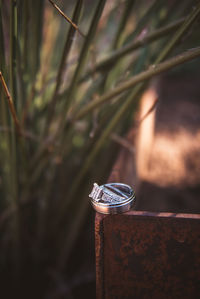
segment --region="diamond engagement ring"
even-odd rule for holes
[[[133,189],[129,186],[125,184],[119,183],[110,183],[99,186],[97,185],[99,184],[95,183],[94,184],[92,191],[89,195],[90,199],[91,197],[91,202],[95,210],[100,213],[107,214],[111,214],[122,213],[127,211],[130,210],[133,205],[135,201],[135,195]]]

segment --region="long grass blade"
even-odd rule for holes
[[[4,74],[6,73],[5,66],[6,62],[5,59],[5,55],[4,38],[3,30],[2,13],[2,0],[0,2],[0,54],[1,52],[0,59],[0,69]],[[1,88],[0,93],[0,99],[1,99],[0,103],[1,107],[0,112],[0,122],[3,126],[7,126],[8,124],[7,115],[7,111],[4,100],[3,99],[3,93]]]
[[[200,2],[195,8],[194,6],[192,13],[187,17],[185,21],[180,27],[177,31],[164,49],[160,54],[157,59],[156,58],[155,64],[159,63],[168,55],[169,55],[172,50],[177,43],[181,38],[183,35],[190,27],[195,21],[200,14]]]
[[[0,54],[1,52],[0,59],[0,68],[4,73],[5,69],[5,54],[4,39],[3,29],[2,14],[2,0],[0,2]]]
[[[130,15],[132,11],[133,6],[135,1],[131,0],[129,0],[125,3],[125,7],[124,12],[119,24],[117,32],[115,38],[113,42],[112,49],[117,49],[119,47],[121,38],[125,27],[129,18]]]
[[[88,70],[85,75],[81,78],[81,82],[85,80],[95,72],[100,72],[106,69],[108,69],[112,67],[119,59],[130,53],[133,51],[145,46],[159,39],[164,37],[180,27],[180,25],[182,25],[186,18],[182,18],[168,25],[156,30],[153,32],[136,41],[131,42],[131,43],[126,45],[115,51],[105,59],[101,61],[96,65],[95,64],[94,69]]]
[[[96,9],[86,38],[80,54],[78,64],[73,77],[71,83],[69,90],[69,91],[66,102],[65,101],[65,106],[63,110],[62,120],[60,126],[59,133],[63,130],[65,121],[65,116],[71,103],[76,96],[76,87],[82,71],[86,63],[90,47],[96,31],[99,21],[103,11],[104,6],[106,1],[104,0],[99,0]]]
[[[9,202],[9,197],[6,191],[7,190],[9,190],[10,186],[10,167],[9,163],[10,159],[10,137],[7,132],[1,132],[0,137],[1,137],[0,152],[0,156],[2,168],[2,173],[3,173],[2,177],[3,183],[1,189],[5,190],[5,197],[4,199],[5,203]],[[2,12],[2,0],[0,0],[0,54],[1,52],[0,59],[0,71],[1,69],[4,74],[6,74],[6,62],[5,51],[4,38],[4,34],[2,18],[3,13]],[[6,103],[5,103],[3,90],[4,89],[0,88],[0,123],[2,127],[7,127],[8,125],[8,111]]]
[[[106,94],[95,100],[94,100],[87,105],[79,112],[75,116],[75,120],[79,119],[83,117],[94,109],[117,96],[123,92],[128,90],[135,86],[136,84],[151,78],[154,76],[159,74],[171,68],[183,63],[196,57],[199,55],[199,48],[196,48],[198,49],[188,51],[185,53],[181,54],[178,56],[172,58],[162,63],[155,65],[156,64],[151,65],[147,71],[142,72],[139,74],[128,80],[120,86],[115,88],[111,91]]]
[[[49,106],[49,110],[46,123],[46,127],[44,131],[45,133],[43,134],[47,134],[52,120],[55,108],[57,101],[59,89],[62,83],[62,79],[65,69],[65,63],[69,54],[73,41],[74,33],[75,35],[77,24],[76,27],[72,26],[70,27],[66,40],[61,59],[57,75],[55,89],[51,100]],[[72,19],[72,23],[78,23],[82,7],[83,1],[79,0],[76,5],[73,15]]]
[[[144,14],[138,21],[137,25],[135,29],[131,35],[131,40],[134,40],[139,33],[144,29],[146,25],[149,21],[152,16],[153,15],[154,15],[158,8],[159,9],[163,3],[163,1],[153,1],[144,13]],[[126,45],[126,40],[125,43]],[[129,37],[130,39],[130,36]]]
[[[15,207],[16,211],[15,216],[12,224],[13,234],[14,250],[13,254],[15,262],[16,270],[17,271],[19,270],[20,260],[20,223],[19,208],[18,185],[17,156],[16,135],[12,119],[11,117],[11,126],[12,130],[11,139],[11,150],[10,148],[11,156],[10,166],[11,182],[11,204]],[[17,52],[16,54],[17,46],[17,0],[11,0],[10,3],[10,91],[11,97],[14,98],[14,104],[18,105],[17,104],[17,75],[16,64]]]
[[[17,117],[16,111],[14,106],[12,97],[11,97],[10,93],[6,84],[3,76],[0,70],[0,80],[2,84],[5,94],[6,98],[7,98],[8,104],[11,114],[13,118],[14,123],[16,128],[17,133],[20,135],[22,135],[22,132],[21,127],[19,121]]]
[[[44,17],[44,0],[36,0],[34,1],[28,1],[29,7],[30,18],[29,23],[29,30],[31,27],[32,36],[31,40],[29,37],[28,42],[28,61],[29,69],[28,71],[30,83],[35,84],[36,75],[40,66],[40,50],[42,38],[42,32]]]
[[[73,28],[78,31],[81,36],[84,37],[86,36],[82,33],[82,32],[77,25],[75,20],[72,19],[72,20],[65,14],[64,13],[52,0],[49,0],[49,1],[52,5],[52,6],[56,8],[56,9],[65,19],[65,21],[66,19],[68,23],[70,23]]]
[[[10,86],[11,94],[14,99],[16,105],[18,105],[17,100],[17,85],[16,87],[17,81],[17,1],[15,0],[11,0],[10,7],[11,5],[11,9],[10,28]]]

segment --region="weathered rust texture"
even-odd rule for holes
[[[103,242],[104,233],[103,228],[103,220],[106,216],[102,214],[96,213],[95,222],[95,240],[96,260],[96,291],[98,298],[104,298],[104,275],[103,270],[104,272],[104,267],[102,267],[102,263],[104,256],[103,249],[104,251]]]
[[[115,215],[96,215],[96,243],[97,299],[104,299],[153,298],[171,299],[176,298],[200,298],[200,215],[186,214],[154,213],[135,211],[131,211],[127,213]]]

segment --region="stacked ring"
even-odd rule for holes
[[[97,212],[105,214],[114,214],[126,212],[130,210],[135,202],[135,194],[132,188],[128,185],[120,183],[110,183],[99,186],[98,186],[95,182],[92,191],[89,195],[91,199],[91,203],[93,207]]]

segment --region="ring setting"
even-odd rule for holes
[[[97,183],[94,183],[93,189],[89,195],[90,196],[92,205],[97,212],[105,214],[113,214],[122,213],[127,211],[131,209],[135,201],[135,195],[133,189],[128,185],[120,183],[110,183],[99,186]]]

